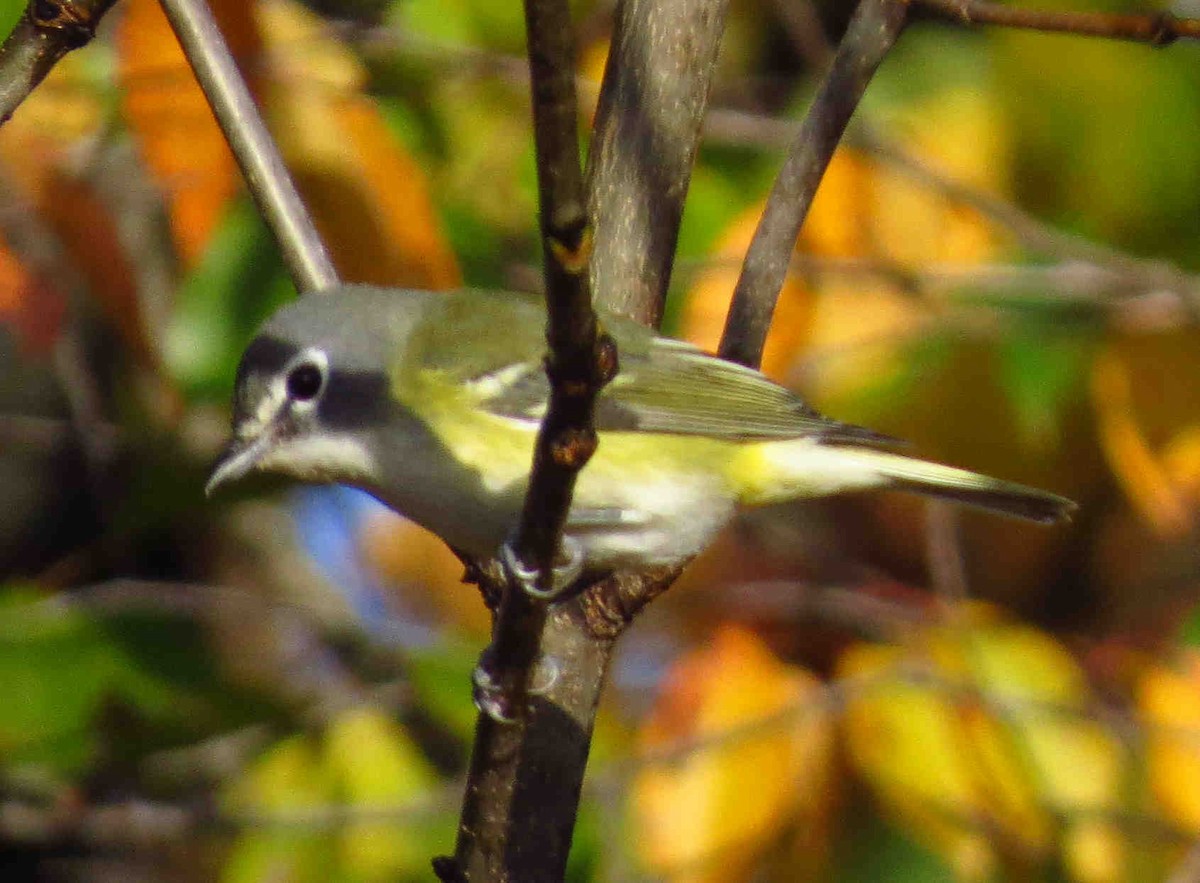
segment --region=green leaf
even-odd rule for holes
[[[171,707],[177,699],[162,683],[141,669],[101,626],[79,611],[27,590],[9,588],[0,594],[0,694],[8,698],[0,707],[0,764],[39,764],[66,776],[80,773],[91,759],[98,744],[95,722],[105,705],[118,700],[155,714]]]
[[[952,869],[938,857],[881,820],[872,812],[859,812],[854,814],[858,820],[852,838],[841,845],[836,880],[840,883],[875,883],[879,881],[904,881],[908,883],[953,883],[957,879]]]
[[[478,650],[448,641],[428,650],[414,649],[406,658],[406,669],[419,705],[428,711],[433,718],[446,726],[468,744],[474,733],[477,711],[471,699],[471,680],[478,656]]]
[[[1018,434],[1032,447],[1045,449],[1057,443],[1067,409],[1079,401],[1095,348],[1096,336],[1090,324],[1037,322],[1023,322],[1015,334],[1007,336],[1001,345],[999,354],[1002,382],[1008,394],[1016,416]]]

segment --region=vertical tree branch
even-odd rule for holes
[[[514,547],[521,560],[536,565],[545,580],[549,575],[559,544],[578,470],[586,463],[596,444],[591,410],[597,393],[615,370],[615,353],[611,340],[598,333],[588,274],[592,238],[587,220],[579,156],[578,109],[574,75],[574,41],[569,7],[565,0],[526,0],[525,4],[539,187],[539,202],[546,284],[548,360],[547,371],[551,386],[550,404],[536,444],[534,467]]]
[[[238,69],[217,24],[204,0],[161,0],[162,6],[241,169],[253,198],[280,246],[289,274],[300,291],[315,291],[332,287],[338,283],[338,275]]]
[[[656,327],[660,321],[670,278],[678,232],[727,11],[729,0],[625,0],[620,7],[598,105],[589,171],[589,212],[595,232],[595,250],[591,268],[592,284],[600,301],[611,309]]]
[[[594,701],[569,689],[577,679],[603,681],[609,647],[587,640],[565,604],[549,615],[546,602],[532,598],[511,579],[504,586],[484,666],[512,720],[501,721],[484,712],[479,715],[454,861],[439,860],[434,866],[442,879],[548,881],[563,879],[590,742]],[[573,28],[566,0],[526,0],[525,5],[546,281],[549,405],[537,438],[530,481],[512,549],[519,560],[538,572],[541,588],[549,586],[577,475],[597,446],[592,410],[598,392],[616,371],[616,344],[598,329],[587,273],[591,244],[580,165]],[[529,685],[539,658],[547,658],[560,673],[546,694],[530,701]]]
[[[750,366],[758,366],[774,308],[787,273],[794,245],[817,188],[837,146],[872,77],[904,27],[908,8],[907,0],[862,0],[856,11],[839,46],[832,65],[810,107],[769,196],[738,281],[719,350],[720,356]]]
[[[597,707],[614,641],[639,608],[671,582],[677,571],[617,575],[545,611],[519,592],[507,589],[501,604],[491,653],[502,678],[508,666],[519,662],[527,676],[539,649],[562,673],[545,694],[532,699],[511,725],[480,716],[455,861],[437,863],[442,879],[553,881],[563,877]],[[597,127],[589,206],[598,248],[591,263],[594,283],[603,287],[605,303],[646,320],[657,320],[665,294],[679,225],[728,0],[629,0],[622,4]],[[591,241],[577,181],[573,68],[565,6],[528,0],[527,11],[550,317],[551,375],[556,396],[562,378],[594,393],[605,379],[608,350],[603,337],[591,344],[583,305],[590,305],[585,264]],[[542,432],[523,524],[560,504],[555,497],[534,498],[540,476],[580,444],[585,455],[593,444],[590,400],[577,395],[562,402],[580,418],[556,424],[554,396]],[[533,551],[541,568],[548,562],[518,538],[518,554]],[[550,535],[545,525],[529,537],[542,544]]]

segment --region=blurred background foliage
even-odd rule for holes
[[[914,452],[1070,494],[1083,504],[1073,526],[1045,530],[883,495],[752,513],[735,523],[627,636],[600,720],[570,872],[573,880],[1194,880],[1200,831],[1200,358],[1196,327],[1200,238],[1200,70],[1193,45],[1157,51],[1108,41],[915,24],[884,66],[827,176],[797,248],[764,366],[827,413],[911,440]],[[258,322],[294,292],[154,0],[123,0],[93,45],[68,57],[0,133],[0,864],[6,879],[294,881],[429,879],[429,857],[450,851],[472,725],[469,673],[489,628],[484,606],[442,544],[354,491],[265,487],[206,502],[201,482],[223,436],[235,362]],[[535,190],[519,3],[490,0],[215,0],[213,6],[345,278],[415,287],[538,286]],[[711,114],[681,232],[667,331],[715,346],[741,257],[790,134],[850,10],[849,3],[733,0]],[[593,105],[611,28],[611,2],[578,2],[583,105]],[[1151,11],[1116,0],[1051,0],[1051,7]],[[2,0],[8,24],[24,4]]]

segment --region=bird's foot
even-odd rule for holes
[[[510,724],[517,720],[518,686],[511,682],[507,682],[496,670],[491,647],[484,652],[472,675],[473,689],[473,701],[477,709],[497,723]],[[551,657],[543,655],[535,661],[525,692],[526,696],[540,696],[548,692],[559,679],[559,664]]]
[[[549,587],[542,589],[539,584],[540,570],[525,565],[513,549],[511,542],[505,542],[501,548],[501,559],[511,579],[516,582],[527,595],[539,601],[548,602],[555,600],[578,580],[583,571],[584,557],[582,544],[568,536],[562,536],[560,559],[553,565]]]

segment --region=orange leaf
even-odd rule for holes
[[[677,751],[678,756],[646,767],[634,783],[633,795],[638,844],[644,861],[658,873],[674,873],[673,878],[713,881],[746,880],[756,854],[802,816],[801,828],[821,831],[827,823],[832,787],[831,728],[821,698],[821,683],[805,671],[780,663],[753,633],[736,627],[723,627],[708,646],[679,661],[666,680],[658,701],[638,740],[644,752]],[[713,742],[688,748],[690,742]]]
[[[0,324],[7,325],[15,336],[26,355],[48,357],[52,351],[66,313],[66,299],[61,293],[30,272],[7,247],[0,243]]]
[[[82,273],[88,284],[88,289],[133,355],[144,365],[153,366],[157,359],[156,350],[146,335],[135,273],[108,208],[87,182],[67,172],[47,176],[39,210],[41,214],[50,224],[70,256],[72,265]]]
[[[1097,417],[1101,444],[1110,467],[1133,505],[1161,535],[1179,537],[1190,529],[1191,515],[1185,499],[1153,452],[1134,415],[1131,382],[1127,366],[1115,351],[1110,350],[1097,356],[1092,371],[1092,398]]]
[[[718,241],[714,255],[717,265],[699,273],[686,298],[683,316],[682,333],[688,340],[710,351],[717,349],[739,273],[738,263],[748,248],[762,210],[762,204],[756,204],[739,215]],[[789,275],[781,291],[770,333],[763,354],[762,369],[766,375],[781,379],[792,362],[796,351],[806,340],[811,324],[813,305],[812,293],[797,276]]]
[[[136,138],[146,164],[166,193],[172,230],[179,253],[187,265],[193,265],[203,251],[229,198],[236,192],[240,182],[232,156],[157,0],[128,0],[117,30],[118,67],[122,112]],[[253,14],[253,4],[240,0],[214,0],[209,4],[233,53],[246,70],[252,71],[261,48]]]
[[[270,126],[340,272],[348,281],[442,289],[459,286],[461,278],[457,263],[443,236],[424,173],[389,130],[372,100],[359,93],[367,74],[353,54],[325,32],[318,18],[298,5],[282,0],[270,0],[259,5],[274,73],[268,104]]]
[[[1200,832],[1200,667],[1193,658],[1189,671],[1175,671],[1161,666],[1149,669],[1142,678],[1138,691],[1137,704],[1150,725],[1147,758],[1151,789],[1166,815],[1190,830]]]
[[[396,591],[405,591],[408,602],[417,607],[432,607],[439,617],[480,636],[488,636],[491,626],[491,615],[480,601],[478,592],[462,582],[463,565],[443,541],[428,531],[392,512],[380,510],[364,524],[359,541],[367,561]]]

